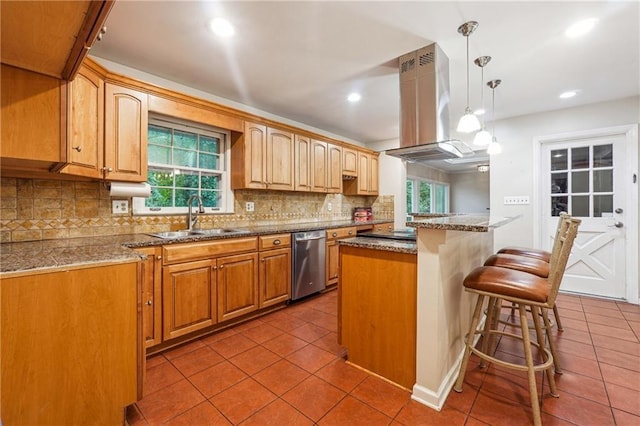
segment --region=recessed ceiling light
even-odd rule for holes
[[[561,93],[558,98],[565,99],[571,98],[577,95],[577,91],[573,90],[572,90]]]
[[[597,23],[597,19],[593,18],[589,18],[591,19],[586,19],[575,23],[568,27],[565,33],[566,36],[572,38],[579,37],[584,35],[593,29],[596,23]]]
[[[233,26],[230,22],[225,19],[221,18],[216,18],[210,21],[210,28],[213,33],[221,37],[230,37],[235,34],[235,30]]]
[[[350,94],[349,94],[347,98],[348,101],[353,103],[357,102],[361,100],[361,95],[358,93],[354,92]]]
[[[478,116],[483,115],[484,115],[486,111],[482,108],[478,108],[480,109],[476,109],[473,113],[473,114]]]

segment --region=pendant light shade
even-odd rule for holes
[[[474,137],[473,144],[477,146],[488,146],[492,142],[492,138],[490,133],[485,129],[485,119],[483,115],[481,129]],[[485,107],[484,102],[484,68],[491,60],[491,56],[480,56],[474,60],[474,63],[481,68],[481,99],[482,109],[484,110]]]
[[[477,117],[472,112],[469,106],[469,37],[477,27],[478,23],[474,21],[469,21],[459,26],[457,31],[466,38],[466,52],[467,80],[467,101],[464,115],[460,119],[458,123],[457,130],[459,132],[466,133],[470,133],[480,129],[481,125]]]
[[[493,136],[491,142],[486,150],[489,155],[495,155],[501,153],[502,149],[496,138],[495,133],[495,88],[501,84],[501,80],[498,79],[487,82],[487,86],[489,86],[492,90],[492,104]]]

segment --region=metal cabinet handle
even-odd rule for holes
[[[113,172],[113,168],[109,167],[103,167],[103,171],[109,172]]]
[[[157,256],[157,258],[158,260],[162,260],[162,256],[160,255],[161,256]]]
[[[82,147],[81,146],[77,146],[72,148],[78,152],[81,152],[82,151]]]
[[[97,36],[97,40],[100,41],[101,41],[103,37],[107,30],[107,27],[105,26],[103,26]]]
[[[223,269],[224,267],[224,265],[222,265],[218,268]]]
[[[332,234],[332,237],[336,237],[337,235],[336,231],[335,233],[334,231]]]
[[[282,242],[278,239],[277,239],[273,241],[273,245],[280,245],[281,243]]]
[[[348,235],[352,235],[353,233],[354,232],[350,230],[348,233]]]
[[[217,266],[213,266],[213,269],[216,270],[217,268]]]
[[[145,305],[150,306],[152,305],[152,301],[150,300],[149,300],[145,302]]]

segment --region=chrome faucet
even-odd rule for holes
[[[193,230],[198,220],[198,213],[203,214],[205,213],[205,210],[202,201],[201,197],[198,195],[192,195],[188,200],[187,230],[189,231]],[[194,213],[193,210],[193,203],[194,199],[198,201],[198,211]]]

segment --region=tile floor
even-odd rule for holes
[[[451,392],[442,411],[437,412],[411,400],[410,393],[346,364],[341,357],[343,350],[336,342],[337,292],[333,291],[220,333],[209,336],[148,359],[144,399],[128,409],[128,420],[131,425],[359,425],[524,425],[532,423],[526,375],[492,366],[486,369],[477,369],[477,362],[470,362],[462,394]],[[585,297],[561,295],[557,301],[565,331],[556,333],[559,350],[564,363],[564,374],[556,376],[561,398],[553,398],[546,392],[541,399],[544,425],[640,425],[640,306]],[[518,356],[518,348],[504,341],[497,348],[506,357]]]

